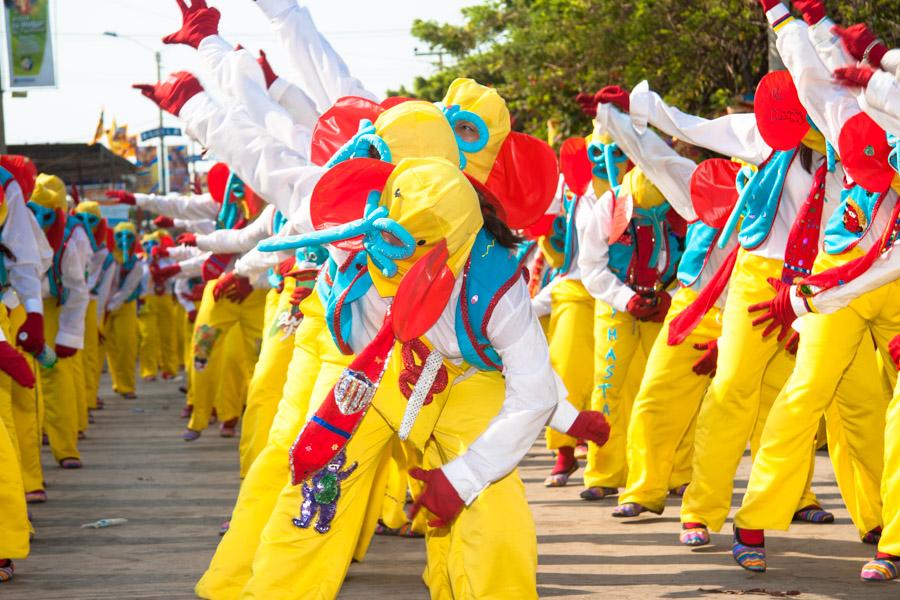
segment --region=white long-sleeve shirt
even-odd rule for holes
[[[87,284],[90,258],[93,253],[88,237],[81,227],[76,227],[72,231],[63,254],[60,266],[61,283],[67,294],[66,300],[59,311],[59,329],[54,343],[76,349],[82,349],[84,345],[84,336],[85,314],[90,298],[90,290]],[[43,281],[43,298],[48,299],[53,298],[50,289],[49,275],[45,275]]]
[[[558,416],[554,414],[561,395],[550,361],[546,338],[537,319],[532,312],[527,287],[520,278],[499,300],[487,324],[487,338],[502,360],[506,389],[504,403],[498,414],[465,453],[441,468],[461,498],[469,505],[490,484],[511,472],[524,456],[548,421],[566,429],[575,418],[564,407]],[[383,322],[390,300],[383,298],[372,287],[363,298],[352,304],[354,327],[350,342],[355,352],[361,351],[374,336]],[[463,279],[459,276],[447,306],[436,323],[424,336],[444,358],[454,364],[461,365],[463,361],[456,334],[456,309]]]
[[[43,314],[42,289],[42,277],[52,264],[53,252],[33,214],[26,206],[20,187],[15,180],[10,180],[5,191],[5,202],[8,208],[7,218],[0,232],[0,242],[14,254],[15,259],[6,258],[5,263],[11,288],[15,291],[19,301],[28,312]]]
[[[302,153],[290,148],[257,126],[242,107],[232,106],[224,109],[220,107],[204,92],[190,99],[181,110],[180,115],[185,122],[187,133],[197,140],[230,166],[243,181],[291,220],[299,231],[312,231],[312,226],[309,211],[309,199],[316,184],[327,169],[323,167],[308,165],[309,153]]]
[[[216,230],[216,222],[211,219],[187,219],[173,218],[174,228],[180,229],[197,234],[209,234]]]
[[[148,266],[142,261],[138,260],[123,280],[122,277],[122,266],[118,264],[114,265],[115,274],[112,286],[112,293],[108,301],[108,309],[111,313],[121,307],[124,303],[128,301],[144,280]]]
[[[106,259],[109,255],[109,251],[105,246],[101,246],[97,250],[93,252],[90,258],[87,280],[88,287],[91,291],[91,298],[96,300],[97,296],[93,291],[97,286],[101,279],[105,271],[103,268]]]
[[[252,119],[260,126],[289,147],[298,151],[303,151],[309,146],[313,129],[319,116],[313,101],[307,97],[304,122],[296,122],[290,113],[273,99],[267,90],[264,76],[261,68],[248,50],[235,50],[224,39],[217,35],[212,35],[202,40],[198,48],[201,57],[216,77],[220,88],[230,96],[233,102],[245,108]],[[297,90],[290,93],[292,102],[298,102],[297,93],[303,93]],[[289,84],[281,84],[281,98],[289,93],[285,87]]]
[[[116,277],[117,265],[114,261],[108,268],[103,271],[99,283],[96,287],[96,305],[98,320],[98,327],[104,323],[103,319],[108,307],[108,301],[112,293],[112,289],[113,283]]]
[[[257,0],[256,4],[270,20],[272,27],[292,62],[292,66],[299,79],[298,84],[314,101],[319,113],[325,113],[340,97],[355,96],[378,100],[360,81],[351,75],[349,69],[342,59],[317,29],[307,8],[299,6],[295,0]]]
[[[176,218],[190,220],[211,220],[215,221],[221,209],[221,205],[214,200],[210,194],[190,195],[171,194],[166,196],[162,196],[154,194],[134,194],[137,206],[154,213]]]
[[[254,248],[258,242],[269,237],[273,234],[273,221],[276,210],[274,206],[268,204],[259,216],[252,222],[243,228],[235,230],[227,229],[215,231],[209,234],[196,236],[196,244],[198,249],[202,251],[209,251],[214,253],[241,254],[248,252]]]

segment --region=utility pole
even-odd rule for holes
[[[159,141],[159,154],[158,159],[160,166],[160,193],[165,196],[168,192],[168,181],[166,165],[167,163],[167,156],[165,142],[165,134],[161,131]],[[157,50],[155,54],[157,69],[157,83],[161,84],[161,53]],[[164,111],[160,106],[159,111],[159,128],[162,130],[164,126]]]
[[[418,48],[414,48],[414,55],[418,57],[438,56],[438,68],[443,70],[444,66],[444,55],[448,53],[444,51],[438,51],[420,52]]]
[[[5,136],[4,100],[3,97],[4,92],[2,84],[2,74],[0,74],[0,154],[7,154],[7,146]]]

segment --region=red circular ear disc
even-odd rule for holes
[[[209,192],[215,201],[221,204],[224,200],[225,193],[228,181],[230,177],[230,170],[225,163],[216,163],[210,170],[207,176],[207,185]]]
[[[838,142],[841,161],[846,172],[857,184],[871,192],[883,192],[889,188],[896,172],[890,165],[888,158],[892,149],[888,143],[885,131],[880,127],[867,115],[861,112],[848,120],[842,128]]]
[[[326,164],[336,152],[358,132],[360,120],[367,119],[374,122],[385,109],[383,105],[361,97],[349,96],[338,99],[334,105],[321,115],[314,129],[311,144],[311,163],[321,166]]]
[[[492,196],[489,200],[499,202],[498,212],[508,226],[513,229],[523,229],[535,223],[545,214],[555,195],[559,179],[559,171],[557,159],[553,150],[547,143],[532,136],[512,131],[504,141],[485,186],[490,191]]]
[[[737,163],[729,160],[716,158],[704,161],[696,168],[691,178],[690,188],[692,203],[700,220],[711,227],[718,228],[724,227],[737,201],[739,195],[736,186],[736,178],[741,166]]]
[[[560,166],[566,184],[570,190],[578,196],[583,196],[592,182],[592,165],[587,153],[587,144],[584,138],[574,137],[568,139],[562,144],[560,152]]]
[[[757,87],[754,103],[754,111],[759,131],[767,144],[776,150],[790,150],[796,148],[810,129],[810,125],[807,119],[807,112],[800,102],[796,88],[788,71],[773,71],[764,76]]]

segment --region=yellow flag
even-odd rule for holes
[[[102,108],[98,123],[96,127],[93,139],[90,145],[94,145],[98,143],[101,139],[103,135],[104,131],[104,112],[105,112]]]

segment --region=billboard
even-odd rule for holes
[[[141,193],[159,193],[158,152],[156,146],[142,146],[136,148],[136,166],[138,167],[135,191]]]
[[[10,88],[14,88],[52,87],[56,85],[54,59],[50,18],[50,0],[4,0],[4,15],[8,62],[10,69]]]

